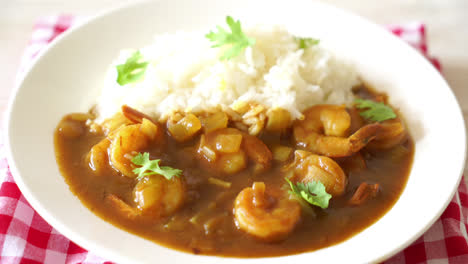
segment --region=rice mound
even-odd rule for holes
[[[359,83],[358,74],[352,67],[336,58],[320,44],[301,50],[294,36],[282,27],[276,26],[257,26],[244,29],[245,34],[256,39],[255,45],[247,48],[238,56],[229,60],[220,61],[223,48],[211,48],[211,43],[204,36],[204,32],[182,32],[160,35],[155,38],[154,43],[139,50],[147,61],[151,61],[146,70],[145,78],[141,81],[120,86],[116,81],[117,77],[116,65],[123,64],[134,51],[124,49],[108,70],[103,88],[96,104],[97,122],[101,122],[119,112],[122,105],[126,104],[155,118],[164,120],[174,113],[213,111],[217,109],[234,112],[244,103],[254,103],[266,109],[282,108],[289,111],[293,120],[302,118],[301,112],[312,105],[325,103],[336,104],[348,104],[353,101],[352,87]]]

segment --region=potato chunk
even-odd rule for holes
[[[289,147],[280,145],[277,145],[272,148],[273,159],[277,161],[282,162],[287,161],[291,156],[293,152],[293,149]]]
[[[229,120],[227,114],[223,112],[217,112],[213,114],[203,118],[200,118],[205,133],[208,133],[219,129],[226,128]]]
[[[275,132],[279,132],[283,131],[288,128],[291,122],[291,117],[290,112],[282,108],[275,108],[270,110],[266,113],[267,117],[266,130]]]
[[[234,153],[239,151],[242,141],[242,135],[240,134],[221,134],[216,136],[215,142],[216,146],[216,150],[223,153]]]
[[[201,123],[199,119],[194,115],[192,114],[188,114],[177,122],[175,123],[168,122],[167,127],[169,131],[172,136],[176,141],[181,142],[185,141],[193,137],[201,128]]]

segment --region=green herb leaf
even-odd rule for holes
[[[117,65],[116,68],[118,73],[117,82],[122,86],[129,83],[135,82],[140,80],[144,77],[146,70],[147,65],[148,66],[149,62],[143,61],[143,57],[140,51],[136,51],[128,58],[124,64]]]
[[[289,184],[291,188],[290,193],[295,195],[313,205],[323,208],[328,208],[329,201],[333,197],[325,191],[325,186],[321,182],[317,181],[309,182],[306,184],[299,182],[295,184],[291,182],[288,178],[284,178]]]
[[[232,17],[226,16],[226,21],[231,31],[230,33],[218,25],[217,28],[218,32],[211,31],[204,36],[214,43],[211,47],[220,47],[226,45],[230,45],[230,48],[224,51],[223,55],[220,58],[221,60],[230,59],[239,55],[246,47],[254,45],[256,41],[252,38],[247,37],[242,31],[239,19],[236,23]]]
[[[354,103],[355,103],[355,106],[359,109],[367,109],[367,110],[360,112],[360,115],[365,118],[372,121],[381,122],[387,120],[396,118],[397,116],[391,107],[388,106],[383,103],[370,100],[362,99],[356,99]]]
[[[311,46],[319,44],[320,40],[319,39],[309,38],[305,38],[295,37],[295,39],[298,43],[300,49],[306,49]]]
[[[172,179],[172,177],[176,176],[180,176],[183,170],[176,169],[166,166],[160,167],[159,165],[160,159],[152,160],[149,159],[149,152],[139,153],[132,158],[131,162],[142,167],[134,168],[133,172],[138,175],[137,180],[145,176],[157,174],[164,176],[168,180]]]

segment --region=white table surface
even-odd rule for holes
[[[456,95],[463,110],[465,120],[468,120],[468,91],[467,87],[468,79],[468,20],[467,16],[468,10],[468,0],[331,0],[323,1],[354,12],[373,21],[381,24],[392,23],[403,23],[413,21],[423,21],[427,26],[429,52],[440,59],[442,63],[444,75]],[[0,79],[2,83],[0,87],[0,113],[6,109],[8,99],[14,86],[16,72],[19,65],[21,56],[29,40],[32,30],[32,26],[39,17],[63,13],[81,16],[87,16],[95,14],[107,8],[119,5],[128,1],[118,0],[3,0],[0,7]],[[0,118],[1,129],[3,126],[3,114]]]

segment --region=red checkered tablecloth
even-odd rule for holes
[[[0,141],[0,263],[4,264],[23,263],[51,263],[55,264],[66,263],[112,263],[101,258],[97,255],[78,246],[62,235],[40,217],[24,198],[13,179],[6,160],[3,145]],[[405,249],[386,261],[385,264],[414,264],[418,263],[443,264],[463,264],[468,263],[468,236],[467,232],[468,212],[468,191],[463,179],[457,192],[443,214],[426,233]],[[22,75],[35,56],[43,49],[56,37],[70,27],[80,23],[75,17],[63,15],[43,18],[35,24],[30,43],[25,51],[18,77]],[[421,22],[402,25],[389,25],[388,29],[418,50],[431,61],[436,68],[441,70],[441,66],[437,60],[429,56],[426,40],[426,32],[425,27]]]

